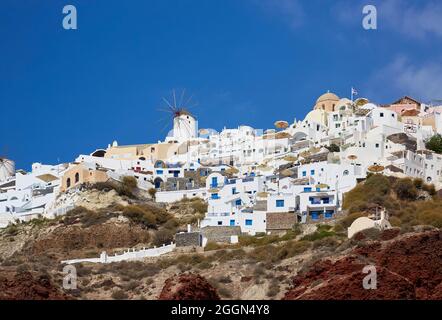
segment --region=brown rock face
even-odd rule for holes
[[[139,243],[147,243],[149,240],[149,235],[147,231],[138,226],[133,226],[126,224],[117,225],[109,224],[93,225],[86,229],[76,226],[60,227],[48,234],[41,235],[35,240],[31,242],[26,250],[32,255],[41,255],[45,253],[49,250],[60,252],[66,252],[70,253],[75,250],[81,250],[85,248],[104,248],[108,249],[126,247],[131,247]],[[64,257],[69,257],[68,255],[64,254]]]
[[[28,272],[15,273],[11,272],[2,272],[0,279],[0,300],[65,300],[69,298],[57,288],[52,282],[48,276],[44,275],[35,276]]]
[[[441,299],[442,277],[442,233],[439,229],[383,243],[379,242],[374,242],[369,245],[357,248],[350,254],[334,262],[327,260],[317,261],[307,273],[297,275],[293,278],[292,287],[286,294],[284,299],[331,299],[335,300],[344,299],[362,300],[367,299]],[[363,288],[363,279],[370,273],[364,273],[363,268],[368,265],[376,266],[377,280],[377,289],[367,290]]]
[[[158,300],[221,300],[215,288],[204,278],[198,275],[194,274],[181,274],[167,279]]]

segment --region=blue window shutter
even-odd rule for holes
[[[284,200],[276,200],[276,207],[284,207]]]

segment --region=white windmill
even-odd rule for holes
[[[15,172],[15,162],[5,157],[0,156],[0,182],[4,181],[10,177],[14,176]]]
[[[160,110],[165,111],[171,114],[173,119],[173,129],[171,133],[168,138],[179,141],[187,141],[197,137],[198,130],[197,126],[197,122],[194,116],[189,111],[190,107],[189,104],[192,98],[192,96],[186,100],[184,99],[185,90],[182,91],[179,101],[177,101],[175,90],[173,90],[172,95],[172,100],[170,101],[165,98],[162,99],[166,104],[168,108]]]

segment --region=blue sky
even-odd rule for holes
[[[370,0],[378,9],[378,29],[369,31],[362,29],[362,7],[368,2],[357,0],[150,0],[139,1],[95,0],[2,0],[0,14],[0,152],[15,160],[20,168],[29,169],[32,162],[55,163],[59,161],[72,161],[79,153],[89,153],[116,140],[121,144],[148,143],[165,138],[168,115],[158,110],[165,106],[162,97],[170,97],[173,88],[180,92],[183,88],[197,106],[191,110],[198,117],[200,127],[219,129],[246,124],[259,128],[270,128],[275,120],[302,119],[312,107],[317,97],[328,89],[347,98],[353,85],[361,95],[380,103],[388,103],[405,94],[424,100],[442,99],[442,25],[439,20],[442,15],[442,1]],[[62,29],[62,7],[67,4],[76,5],[78,15],[78,30]]]

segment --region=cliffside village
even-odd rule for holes
[[[353,101],[328,92],[317,99],[312,109],[302,121],[275,121],[274,129],[258,130],[244,124],[234,129],[224,129],[220,132],[198,128],[196,117],[185,110],[177,110],[173,120],[173,129],[165,139],[157,143],[134,145],[119,145],[116,141],[106,148],[96,150],[92,153],[79,155],[74,162],[54,165],[33,164],[31,173],[15,169],[13,160],[1,159],[0,178],[0,228],[18,220],[25,221],[40,217],[52,218],[64,214],[75,206],[75,202],[65,195],[77,193],[80,186],[110,180],[120,181],[125,176],[134,176],[138,182],[138,188],[145,190],[156,188],[155,202],[170,203],[184,199],[198,197],[208,202],[208,211],[198,227],[217,227],[224,230],[234,227],[242,233],[253,235],[260,233],[276,233],[290,228],[295,223],[313,223],[335,218],[340,212],[345,193],[353,188],[371,172],[400,177],[418,177],[440,189],[442,185],[442,156],[425,148],[425,142],[436,134],[442,134],[442,106],[427,105],[406,96],[388,105],[376,105],[363,98]]]

